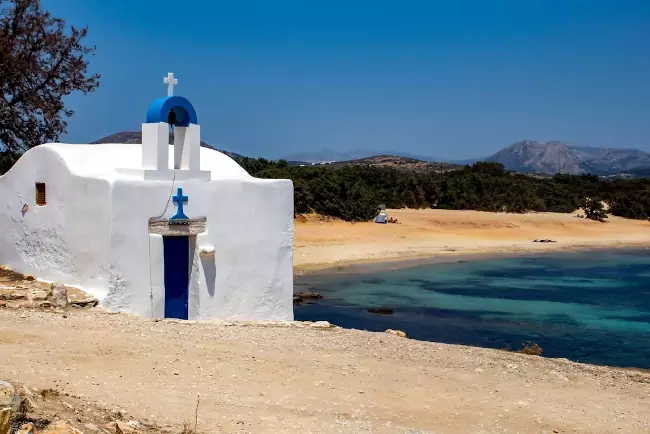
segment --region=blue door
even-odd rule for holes
[[[190,271],[189,254],[189,236],[163,236],[164,265],[165,305],[165,318],[188,319],[188,300]]]

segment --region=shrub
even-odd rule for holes
[[[522,348],[519,350],[517,352],[529,355],[541,356],[543,352],[543,349],[537,344],[533,342],[527,342],[523,344],[522,343]]]
[[[594,199],[590,198],[586,198],[582,203],[582,207],[585,213],[585,218],[597,221],[603,222],[607,219],[607,215],[604,208],[603,203],[599,200]]]

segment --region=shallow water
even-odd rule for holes
[[[547,357],[564,357],[574,361],[617,366],[650,368],[650,250],[630,250],[608,251],[597,250],[510,258],[479,259],[452,263],[425,264],[399,269],[377,267],[357,272],[331,272],[307,275],[296,279],[296,291],[313,290],[326,297],[321,301],[294,307],[296,320],[326,320],[343,327],[379,331],[390,328],[403,330],[413,339],[496,348],[520,348],[523,342],[531,341],[540,345]],[[369,307],[391,307],[395,314],[388,316],[367,313]]]

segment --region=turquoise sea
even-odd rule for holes
[[[296,320],[326,320],[343,327],[379,331],[390,328],[403,330],[413,339],[486,347],[519,349],[524,342],[535,342],[543,348],[543,355],[596,364],[650,369],[650,249],[609,251],[599,250],[526,256],[463,260],[451,263],[386,264],[315,273],[296,278],[296,292],[309,290],[321,293],[325,299],[294,307]],[[392,315],[369,314],[367,308],[388,306],[395,311]]]

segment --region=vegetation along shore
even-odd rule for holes
[[[594,204],[604,201],[608,204],[610,215],[632,219],[648,220],[650,216],[650,179],[602,179],[594,175],[579,175],[559,174],[549,178],[505,171],[503,164],[481,162],[455,170],[436,173],[423,173],[383,167],[353,165],[334,168],[323,166],[292,166],[282,160],[275,162],[263,159],[239,158],[238,162],[253,176],[264,178],[287,178],[293,180],[295,189],[295,214],[312,212],[349,221],[364,221],[372,219],[376,215],[378,203],[394,209],[409,208],[414,209],[431,208],[451,210],[471,210],[514,213],[539,212],[571,213],[584,205],[587,198],[592,199]]]

